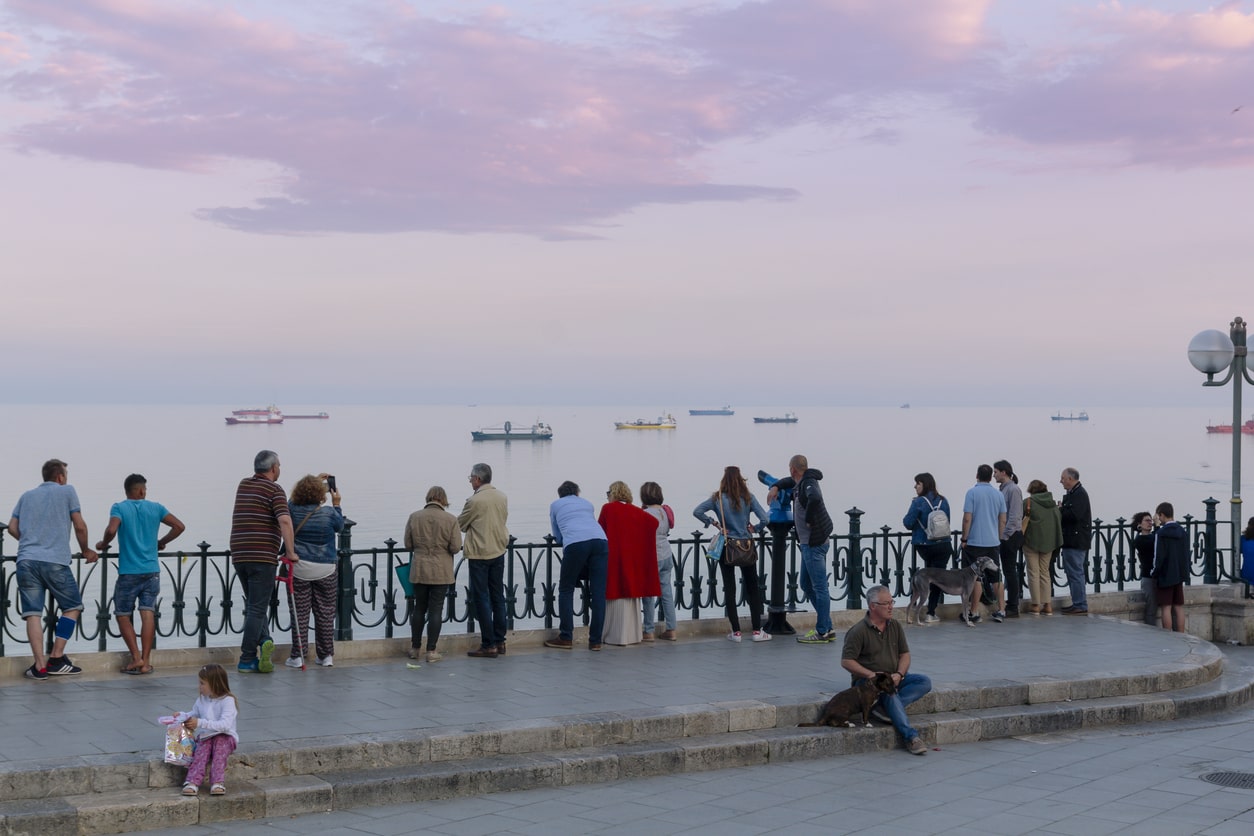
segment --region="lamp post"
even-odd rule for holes
[[[1188,352],[1190,363],[1199,371],[1208,376],[1203,386],[1223,386],[1233,380],[1232,459],[1232,493],[1231,504],[1232,540],[1231,544],[1232,578],[1239,577],[1241,518],[1241,504],[1242,380],[1254,384],[1247,363],[1246,323],[1240,316],[1231,321],[1229,334],[1213,329],[1198,333],[1189,343]],[[1219,579],[1208,571],[1204,583],[1215,583]],[[1214,375],[1225,372],[1223,379],[1216,381]]]

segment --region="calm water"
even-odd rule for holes
[[[832,512],[862,508],[864,529],[897,528],[913,493],[913,474],[924,469],[936,475],[941,491],[957,502],[973,482],[976,465],[1004,457],[1014,464],[1023,486],[1041,477],[1058,496],[1058,474],[1065,465],[1077,467],[1092,498],[1095,515],[1109,521],[1170,499],[1180,514],[1202,515],[1204,497],[1220,498],[1219,518],[1228,516],[1231,437],[1207,435],[1206,422],[1224,420],[1225,406],[1215,408],[1099,409],[1088,423],[1052,422],[1046,408],[812,408],[801,410],[795,425],[754,425],[752,415],[782,415],[790,406],[737,407],[733,417],[688,417],[686,408],[672,407],[680,426],[674,431],[615,431],[613,421],[657,417],[661,407],[479,407],[283,405],[288,413],[329,411],[330,420],[291,420],[280,426],[226,426],[222,418],[235,406],[0,406],[4,461],[0,474],[0,500],[9,512],[21,492],[38,484],[40,464],[54,455],[70,462],[70,481],[79,491],[93,544],[106,524],[110,503],[121,498],[123,477],[137,471],[149,478],[149,495],[184,520],[189,530],[175,545],[188,550],[201,541],[226,548],[235,484],[251,471],[252,456],[262,447],[277,450],[283,462],[282,484],[289,488],[303,473],[326,471],[337,475],[346,513],[357,522],[354,544],[361,547],[400,537],[408,514],[419,507],[429,485],[444,485],[455,513],[469,493],[467,477],[472,462],[487,461],[495,471],[494,483],[510,497],[510,531],[522,540],[538,539],[548,531],[547,508],[560,481],[573,478],[595,504],[611,481],[622,478],[636,491],[641,481],[657,480],[680,517],[680,532],[697,527],[689,511],[717,487],[723,465],[738,464],[752,480],[759,467],[782,476],[789,456],[800,451],[825,473],[823,488]],[[556,438],[549,442],[471,442],[470,430],[509,421],[527,427],[537,417],[553,426]],[[1254,473],[1254,438],[1245,438],[1246,473]]]

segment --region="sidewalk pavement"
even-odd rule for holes
[[[351,836],[426,833],[472,836],[479,834],[533,834],[541,836],[588,834],[685,834],[689,836],[737,836],[781,832],[794,836],[941,834],[1100,834],[1246,836],[1254,831],[1254,790],[1226,788],[1201,780],[1200,776],[1222,770],[1254,774],[1254,707],[1187,720],[958,744],[936,749],[923,758],[888,752],[597,784],[502,793],[487,796],[149,831],[160,836],[319,834],[323,836]],[[1254,664],[1254,652],[1238,647],[1243,664]]]
[[[1196,776],[1216,768],[1254,772],[1254,713],[1240,710],[1145,726],[1122,726],[935,746],[926,758],[911,757],[899,749],[710,772],[697,772],[394,806],[381,805],[262,821],[180,826],[178,833],[258,832],[477,833],[694,832],[755,833],[788,828],[790,832],[939,832],[969,828],[990,832],[1103,833],[1134,825],[1138,832],[1197,833],[1241,815],[1240,832],[1247,833],[1254,792],[1205,785]],[[589,652],[584,644],[569,652],[542,648],[543,633],[511,635],[507,657],[475,660],[452,652],[436,665],[392,657],[299,671],[280,666],[270,675],[229,675],[241,705],[239,756],[308,738],[425,729],[460,731],[474,725],[744,700],[783,701],[798,697],[816,703],[850,682],[839,664],[841,643],[802,645],[783,635],[770,642],[735,644],[708,634],[721,624],[711,619],[702,638]],[[955,622],[908,627],[914,671],[929,675],[938,689],[959,686],[968,693],[990,694],[1015,683],[1123,683],[1214,668],[1215,648],[1193,637],[1105,617],[1063,618],[1025,618],[969,628]],[[15,678],[0,682],[0,774],[159,751],[163,735],[154,718],[191,705],[196,695],[196,668],[165,668],[147,676],[99,674],[37,682]],[[1224,647],[1229,669],[1254,667],[1254,650]]]
[[[849,675],[840,668],[841,637],[826,645],[803,645],[784,635],[765,643],[734,643],[714,637],[590,651],[584,645],[569,651],[542,648],[543,633],[511,640],[507,657],[477,660],[449,652],[441,663],[411,662],[403,657],[358,663],[337,661],[335,668],[288,669],[277,654],[274,674],[240,674],[228,667],[230,684],[240,703],[240,754],[259,743],[407,729],[464,728],[471,724],[739,700],[805,697],[817,701],[849,686]],[[1208,644],[1192,637],[1104,617],[1068,618],[1056,616],[1019,619],[967,628],[956,622],[908,627],[913,671],[931,676],[935,687],[953,684],[989,686],[1035,679],[1079,680],[1118,675],[1143,675],[1166,665],[1187,665]],[[0,767],[20,768],[22,762],[158,751],[164,735],[155,718],[191,707],[197,695],[196,667],[132,676],[111,673],[52,678],[41,683],[21,678],[0,682]]]

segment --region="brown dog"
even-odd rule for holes
[[[800,723],[800,727],[823,726],[843,726],[854,727],[852,719],[860,713],[864,724],[870,728],[870,713],[881,694],[894,694],[897,689],[890,673],[878,672],[872,677],[857,685],[838,693],[831,698],[824,707],[817,722],[813,723]]]

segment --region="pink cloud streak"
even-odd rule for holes
[[[1174,15],[1110,4],[1076,14],[1089,38],[1079,46],[1032,53],[1011,64],[985,22],[993,0],[771,0],[697,9],[622,8],[619,40],[594,44],[534,33],[500,8],[458,21],[425,17],[406,4],[371,5],[333,35],[312,34],[285,20],[251,18],[224,4],[86,0],[70,4],[8,0],[0,26],[0,90],[43,109],[46,117],[19,123],[7,139],[21,150],[201,173],[239,159],[273,165],[281,174],[250,206],[204,208],[199,216],[228,227],[263,233],[436,230],[458,232],[509,231],[555,238],[582,237],[634,208],[648,204],[794,198],[787,185],[717,183],[707,170],[707,152],[728,140],[761,138],[798,125],[853,123],[879,103],[901,94],[925,95],[968,108],[979,128],[1040,147],[1088,146],[1117,149],[1125,162],[1182,165],[1249,164],[1249,132],[1213,116],[1217,108],[1227,115],[1250,72],[1253,17],[1233,2],[1197,15]],[[892,129],[879,125],[860,132],[871,141],[891,139]]]

